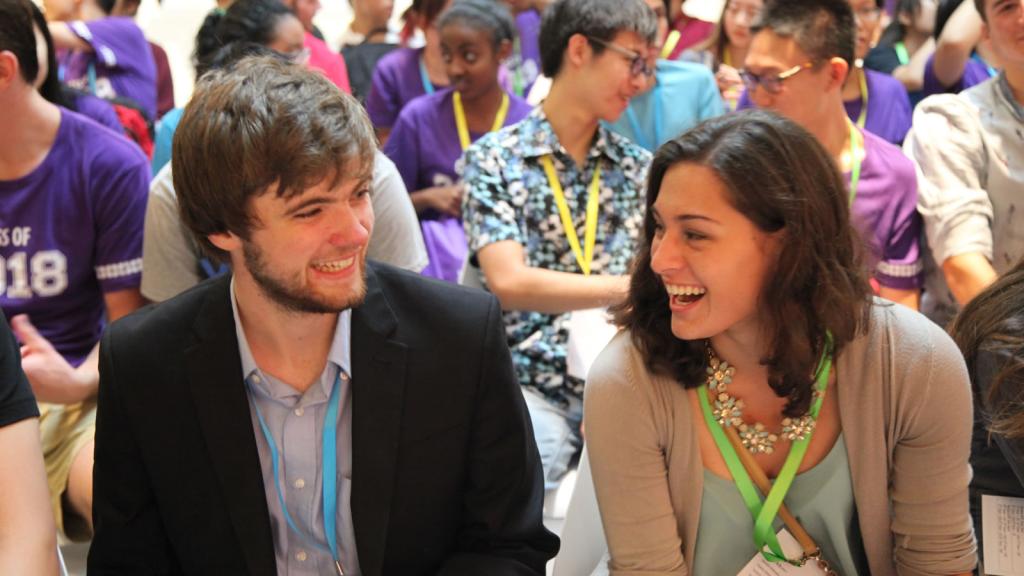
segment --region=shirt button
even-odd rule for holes
[[[341,372],[340,377],[343,381],[348,382],[350,379],[349,375],[345,372]]]
[[[304,408],[300,407],[294,410],[294,414],[297,416],[302,416],[304,413]]]
[[[301,550],[295,554],[296,561],[297,560],[300,562],[304,562],[307,558],[307,554],[305,551]]]
[[[257,374],[253,374],[252,377],[252,381],[257,384],[261,382],[261,377]]]
[[[305,483],[304,479],[300,478],[299,478],[294,481],[294,486],[296,489],[300,489],[304,488],[305,484]]]

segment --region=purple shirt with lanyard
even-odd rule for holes
[[[401,113],[384,148],[384,153],[395,163],[409,192],[436,186],[450,186],[459,180],[454,165],[463,152],[457,130],[453,102],[453,90],[447,89],[414,99]],[[467,243],[461,219],[431,211],[420,215],[422,231],[430,263],[422,272],[426,276],[456,282],[467,254]],[[502,126],[515,124],[527,116],[532,109],[524,99],[509,95],[509,104]],[[469,132],[470,140],[475,142],[483,133]]]
[[[155,120],[157,107],[156,70],[151,49],[141,30],[130,17],[109,17],[86,22],[78,21],[68,23],[69,29],[93,48],[93,52],[70,52],[62,57],[63,80],[74,87],[85,90],[102,98],[118,96],[131,99],[139,105],[150,120]]]
[[[419,96],[433,93],[442,86],[434,86],[429,79],[422,59],[423,49],[400,48],[391,52],[379,60],[373,74],[371,89],[366,101],[366,107],[370,120],[376,128],[391,128],[396,122],[400,112],[407,103]]]
[[[912,111],[908,94],[902,84],[891,76],[872,70],[864,69],[864,77],[857,76],[858,84],[863,77],[864,81],[861,85],[861,96],[856,99],[843,102],[847,115],[859,128],[863,128],[893,144],[900,145],[911,127]]]
[[[913,165],[900,149],[871,133],[862,130],[864,159],[859,163],[855,161],[852,173],[846,175],[850,182],[852,203],[852,222],[860,232],[866,246],[873,277],[881,286],[897,289],[919,289],[923,282],[919,240],[923,231],[921,218],[916,209],[917,203],[916,173]]]
[[[351,429],[352,423],[350,309],[340,313],[325,367],[315,383],[302,393],[261,370],[254,359],[241,324],[232,280],[231,299],[243,375],[251,413],[274,541],[277,573],[295,576],[341,574],[334,562],[339,562],[344,574],[350,576],[360,574],[350,502],[352,472]]]

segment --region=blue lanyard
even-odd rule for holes
[[[419,60],[419,69],[422,83],[426,94],[432,94],[436,91],[430,79],[422,56]]]
[[[656,151],[661,141],[662,113],[662,104],[660,98],[660,85],[656,83],[650,95],[654,102],[653,106],[654,122],[654,139],[653,146],[649,146],[641,127],[635,111],[632,106],[627,107],[626,112],[627,117],[638,144],[651,151]]]
[[[88,90],[90,95],[96,96],[97,92],[97,76],[94,63],[90,62],[88,65],[87,75],[88,79]]]
[[[989,77],[993,77],[997,75],[998,71],[981,57],[976,51],[971,57],[973,59],[985,66]]]
[[[271,455],[274,482],[280,505],[289,528],[316,548],[329,552],[333,558],[338,576],[344,576],[337,541],[337,455],[336,451],[337,441],[337,422],[340,399],[339,390],[342,371],[340,368],[333,384],[323,425],[322,440],[322,496],[325,538],[329,546],[329,551],[315,541],[312,536],[301,531],[292,519],[287,507],[280,484],[280,459],[278,449],[257,403],[253,403],[261,429],[268,445]]]

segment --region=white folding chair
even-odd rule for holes
[[[597,574],[607,573],[602,565],[607,556],[607,547],[585,445],[579,463],[575,489],[569,504],[561,537],[561,549],[555,560],[553,576],[589,576]]]

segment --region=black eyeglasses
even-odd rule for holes
[[[643,74],[648,77],[654,76],[655,72],[655,67],[648,64],[647,56],[613,43],[589,36],[587,36],[588,40],[604,47],[625,57],[630,63],[630,72],[634,77]]]
[[[795,66],[783,72],[776,75],[759,75],[744,69],[739,72],[741,78],[748,92],[753,93],[758,86],[762,87],[770,94],[777,94],[781,92],[784,81],[794,76],[805,69],[813,67],[816,63],[813,61],[809,61],[803,64]]]

